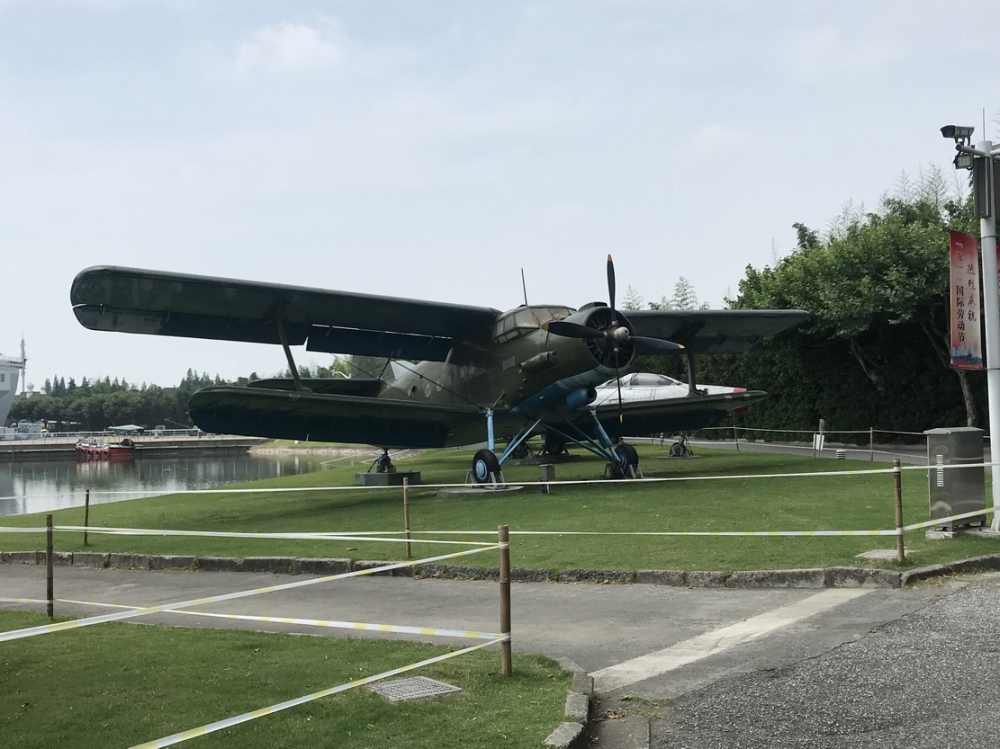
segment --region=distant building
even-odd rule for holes
[[[18,382],[25,368],[26,360],[24,356],[24,344],[22,340],[22,357],[0,356],[0,427],[5,425],[12,404],[17,393]]]

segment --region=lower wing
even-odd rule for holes
[[[412,402],[398,399],[316,393],[257,387],[218,386],[201,389],[190,398],[189,407],[191,418],[203,430],[209,432],[301,440],[363,444],[397,448],[434,448],[482,439],[484,419],[479,410],[472,406],[450,406]]]

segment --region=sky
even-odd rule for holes
[[[113,378],[175,386],[189,369],[223,377],[276,374],[286,366],[281,347],[93,332],[77,324],[68,297],[74,275],[92,265],[118,265],[510,309],[523,301],[522,268],[529,302],[578,306],[607,297],[605,260],[613,254],[620,302],[628,287],[647,302],[670,296],[682,276],[712,308],[737,294],[747,264],[761,269],[794,250],[796,221],[823,232],[848,204],[871,210],[901,182],[939,168],[962,191],[951,164],[955,147],[938,132],[946,124],[976,125],[974,140],[999,139],[1000,101],[991,97],[1000,50],[986,23],[995,7],[985,0],[776,1],[569,0],[528,2],[240,0],[0,0],[0,354],[17,355],[22,333],[28,350],[27,381],[40,390],[46,377]],[[299,365],[330,364],[330,356],[294,350]]]

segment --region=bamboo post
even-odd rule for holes
[[[84,523],[83,544],[88,546],[88,533],[87,529],[89,526],[89,515],[90,493],[90,489],[88,488],[85,494]]]
[[[403,494],[404,528],[406,542],[405,546],[407,559],[412,559],[412,550],[410,540],[411,536],[410,531],[409,500],[409,478],[405,475],[402,480]]]
[[[47,569],[47,614],[50,619],[54,616],[54,587],[53,572],[54,568],[53,551],[53,516],[50,514],[46,514],[46,547]]]
[[[893,469],[895,496],[895,519],[897,534],[897,561],[901,563],[905,561],[905,552],[903,532],[903,520],[902,501],[900,459],[893,459]]]
[[[510,676],[513,674],[510,636],[511,624],[510,573],[509,538],[509,529],[507,525],[500,525],[498,529],[498,536],[500,560],[499,576],[500,590],[500,631],[506,638],[501,644],[501,671],[504,676]]]
[[[736,451],[739,451],[739,441],[737,428],[734,424],[733,428],[734,432],[734,439],[735,443]]]

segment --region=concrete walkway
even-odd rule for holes
[[[536,652],[573,659],[596,679],[597,700],[597,747],[617,749],[651,746],[770,746],[766,743],[730,742],[729,728],[721,733],[719,716],[703,725],[708,702],[735,696],[748,682],[763,690],[771,674],[796,674],[816,658],[835,658],[847,643],[863,642],[884,631],[899,632],[896,646],[908,653],[926,644],[906,637],[927,638],[927,627],[914,629],[906,623],[917,611],[943,628],[938,633],[967,630],[976,620],[966,607],[949,603],[962,600],[970,580],[947,580],[931,586],[906,589],[755,590],[670,588],[661,586],[525,583],[512,585],[514,652]],[[498,630],[498,586],[492,582],[366,577],[330,582],[198,607],[198,611],[493,631]],[[310,577],[247,573],[167,572],[57,567],[55,597],[90,602],[148,606],[264,587]],[[345,631],[168,613],[143,618],[166,626],[237,627],[341,636]],[[0,598],[45,598],[45,567],[32,565],[4,565],[0,570]],[[790,716],[804,704],[821,706],[850,691],[835,673],[827,680],[818,680],[789,703]],[[908,679],[954,684],[961,675],[947,673],[940,662],[921,674],[921,658],[908,659]],[[90,617],[110,610],[59,602],[57,613]],[[1000,608],[1000,591],[989,584],[978,595]],[[446,641],[426,636],[390,635],[424,641]],[[349,636],[384,637],[372,632],[349,632]],[[748,725],[754,725],[752,707],[747,706]],[[24,604],[0,604],[8,608],[25,608]]]

